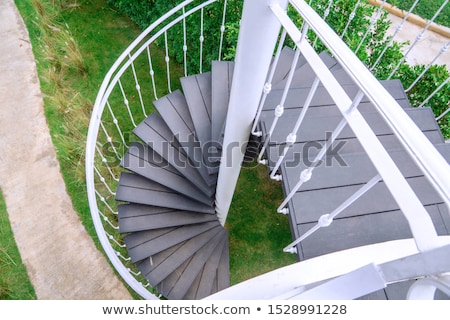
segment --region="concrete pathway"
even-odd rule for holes
[[[0,147],[0,187],[3,192],[16,242],[32,283],[39,299],[133,299],[124,285],[118,279],[104,257],[97,249],[81,223],[67,194],[47,125],[43,107],[43,101],[37,76],[35,63],[26,29],[13,0],[0,0]]]

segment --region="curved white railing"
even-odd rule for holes
[[[118,231],[117,205],[114,200],[115,192],[120,170],[118,165],[127,146],[127,138],[133,128],[146,117],[149,112],[152,101],[172,90],[175,85],[171,79],[188,75],[188,47],[186,39],[187,28],[198,31],[198,62],[199,68],[196,73],[203,71],[202,65],[207,62],[204,56],[204,44],[208,41],[215,41],[217,53],[214,58],[220,60],[225,29],[226,9],[227,1],[223,1],[223,5],[216,0],[211,0],[195,5],[194,0],[186,0],[172,9],[153,23],[126,48],[107,73],[97,95],[90,122],[86,147],[86,171],[87,191],[92,218],[100,243],[113,266],[129,286],[142,297],[146,299],[158,299],[158,293],[147,287],[146,281],[130,262]],[[175,75],[171,68],[178,65],[172,65],[168,40],[168,36],[174,27],[182,27],[183,39],[182,48],[183,52],[182,71]],[[207,38],[204,33],[205,13],[213,5],[219,5],[218,10],[222,10],[220,22],[215,21],[219,34],[218,39]],[[188,18],[196,15],[200,25],[192,26],[188,25]],[[156,51],[163,61],[155,61]],[[165,87],[164,92],[158,92],[157,86]],[[161,71],[156,71],[158,63]],[[154,46],[157,41],[159,47]]]

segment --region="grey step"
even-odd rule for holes
[[[176,90],[171,93],[161,98],[153,103],[155,107],[170,130],[179,143],[183,148],[188,157],[198,170],[202,177],[209,186],[214,185],[216,181],[216,177],[209,174],[206,166],[203,160],[203,151],[196,135],[194,125],[186,99],[180,90]]]
[[[340,187],[366,183],[377,174],[377,171],[366,153],[362,152],[352,153],[345,153],[345,151],[340,154],[341,166],[336,163],[332,167],[331,162],[327,162],[328,158],[325,158],[321,165],[315,168],[313,172],[313,178],[301,187],[299,191]],[[422,176],[423,173],[412,159],[410,155],[403,149],[389,150],[389,155],[396,164],[403,176],[408,178]],[[297,166],[283,166],[283,176],[286,177],[283,181],[286,189],[291,190],[296,184],[301,172],[308,167],[304,162],[300,162]],[[444,158],[450,160],[450,144],[441,143],[435,146],[436,148]]]
[[[290,71],[295,54],[295,51],[289,47],[285,46],[282,50],[276,67],[272,81],[272,85],[276,85],[280,82],[287,77]],[[306,59],[301,55],[300,55],[295,68],[296,70],[301,67],[306,63]]]
[[[330,213],[362,187],[362,184],[337,187],[335,188],[317,189],[297,192],[291,200],[292,214],[295,214],[296,223],[304,223],[317,221],[320,216],[324,214]],[[399,208],[384,182],[379,182],[341,213],[339,217],[350,217],[373,214],[381,212],[398,210]],[[418,177],[411,177],[406,179],[409,184],[423,205],[429,205],[442,203],[443,201],[425,177],[420,176]]]
[[[179,172],[200,189],[205,194],[211,197],[214,193],[213,183],[206,183],[201,174],[202,167],[195,165],[187,156],[185,151],[176,139],[162,118],[155,113],[152,113],[132,131],[133,133],[148,145],[153,150],[157,153]]]
[[[217,282],[217,278],[219,271],[220,264],[222,260],[222,254],[224,251],[228,252],[228,238],[225,233],[221,238],[216,251],[210,257],[206,263],[202,271],[198,277],[198,283],[188,292],[185,298],[198,300],[217,292],[217,289],[215,289],[214,282]],[[228,265],[225,266],[226,270],[225,275],[229,274],[228,273]],[[196,289],[195,291],[192,289]]]
[[[300,247],[301,251],[301,259],[309,259],[321,255],[351,248],[366,245],[393,240],[411,238],[412,236],[407,221],[400,210],[386,212],[381,212],[376,214],[366,215],[349,218],[344,218],[336,219],[328,228],[322,228],[301,243]],[[440,211],[437,205],[431,205],[426,207],[435,224],[439,224],[444,213]],[[300,235],[304,233],[312,227],[314,223],[300,224],[298,227]],[[437,230],[438,234],[443,235],[449,233],[440,225]]]
[[[210,257],[218,247],[221,239],[220,234],[212,240],[193,255],[192,258],[186,266],[181,274],[175,273],[178,278],[171,289],[166,295],[170,299],[183,299],[191,286],[194,282],[197,277],[202,270],[205,264]],[[219,252],[215,254],[221,254]]]
[[[219,154],[216,155],[216,158],[220,158],[220,152],[223,142],[223,132],[227,114],[234,68],[234,62],[218,61],[212,61],[212,77],[211,81],[212,85],[212,109],[211,130],[212,142],[217,143],[216,148]]]
[[[195,132],[201,147],[203,149],[208,146],[211,139],[212,97],[211,99],[212,94],[211,74],[210,72],[203,73],[181,78],[180,80],[189,111],[193,124]],[[202,151],[203,158],[210,173],[211,173],[212,165],[208,161],[207,153]]]
[[[300,68],[297,68],[293,76],[290,88],[310,87],[316,77],[311,67],[308,63],[303,63]],[[340,67],[336,60],[327,53],[323,52],[318,55],[321,59],[329,69],[340,69]],[[283,90],[287,82],[287,74],[283,79],[272,86],[272,90]]]
[[[288,151],[284,162],[287,167],[294,167],[300,164],[304,165],[311,166],[314,159],[324,144],[325,136],[327,135],[323,134],[323,141],[303,142],[294,144]],[[329,165],[334,164],[340,166],[345,165],[344,161],[341,159],[343,154],[350,153],[358,153],[364,150],[358,139],[354,138],[339,139],[335,141],[327,152],[328,157],[323,159],[322,163]],[[402,148],[400,141],[392,134],[388,134],[384,135],[378,135],[378,139],[386,150],[392,150]],[[269,161],[269,168],[271,171],[283,150],[285,145],[271,145],[268,152],[266,152],[267,158]],[[431,143],[436,144],[443,143],[442,133],[437,130],[432,131],[424,131],[423,134]]]
[[[152,206],[135,204],[122,204],[118,206],[119,229],[120,233],[125,233],[148,230],[194,224],[203,223],[218,220],[215,215],[192,212]]]
[[[209,230],[218,228],[220,230],[222,227],[218,221],[213,221],[200,224],[189,225],[178,227],[165,228],[136,232],[124,237],[125,243],[133,263],[134,262],[140,261],[163,251],[171,247],[197,236]]]
[[[145,263],[148,264],[140,271],[146,271],[142,273],[152,286],[155,286],[160,283],[166,278],[187,260],[207,244],[209,243],[224,230],[219,227],[215,227],[197,235],[183,242],[152,256],[152,259],[147,259]]]
[[[229,239],[228,232],[225,236],[226,238],[226,242],[221,253],[221,255],[217,273],[217,282],[214,283],[214,287],[213,291],[217,292],[218,291],[222,290],[230,286],[230,274],[229,263],[230,265],[229,256]]]
[[[310,86],[307,87],[295,88],[290,89],[283,107],[286,109],[295,108],[302,108],[310,91]],[[384,80],[379,82],[391,95],[395,99],[401,101],[406,107],[410,106],[407,98],[400,81],[396,80]],[[335,106],[334,101],[323,86],[319,85],[315,94],[311,102],[310,107],[314,107]],[[283,90],[272,90],[266,99],[263,109],[263,113],[264,113],[270,110],[274,110],[280,103],[283,94]],[[353,83],[342,84],[343,90],[347,93],[351,100],[354,98],[360,89]],[[361,102],[369,102],[368,98],[364,97]],[[309,113],[312,110],[308,110]]]
[[[121,201],[154,206],[165,207],[182,210],[204,213],[214,214],[215,212],[214,208],[194,200],[178,193],[162,185],[135,174],[127,173],[123,172],[120,177],[116,195],[116,200]]]
[[[327,132],[333,132],[336,127],[341,120],[343,116],[331,116],[327,117],[317,116],[310,116],[305,118],[297,134],[297,142],[289,150],[286,158],[290,166],[295,165],[296,162],[306,160],[312,161],[315,156],[328,138]],[[294,126],[296,118],[288,116],[295,113],[292,111],[286,111],[286,117],[281,119],[271,138],[266,156],[269,161],[269,167],[272,168],[278,159],[278,157],[283,151],[286,138]],[[405,112],[415,123],[418,127],[429,139],[434,144],[439,143],[443,143],[443,137],[431,111],[429,108],[406,108]],[[398,148],[400,144],[398,140],[378,113],[374,112],[366,112],[362,114],[386,149]],[[349,126],[347,125],[338,136],[338,138],[334,144],[333,150],[337,150],[341,153],[359,152],[363,150]],[[264,135],[268,129],[266,122],[262,121],[260,126]],[[309,159],[303,159],[306,155]],[[338,147],[343,144],[345,147]]]
[[[130,143],[130,145],[121,162],[121,166],[126,169],[165,186],[179,193],[203,203],[207,205],[212,205],[212,198],[207,196],[170,164],[156,152],[152,149],[137,142]],[[209,188],[204,189],[209,191]]]

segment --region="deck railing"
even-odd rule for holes
[[[270,8],[290,37],[296,46],[296,56],[302,54],[314,71],[316,78],[292,132],[286,137],[285,147],[272,172],[270,177],[281,179],[276,173],[288,150],[296,140],[296,134],[319,83],[324,87],[342,114],[343,118],[310,166],[302,172],[297,184],[291,191],[277,211],[287,213],[289,201],[302,185],[312,178],[314,169],[343,129],[347,125],[351,128],[377,170],[379,174],[331,214],[324,214],[306,236],[319,228],[328,226],[336,215],[382,179],[407,219],[419,250],[429,250],[439,245],[437,233],[427,212],[389,155],[359,111],[358,106],[364,95],[368,98],[399,140],[412,159],[419,167],[446,204],[450,206],[450,168],[445,160],[368,69],[343,42],[340,38],[306,2],[301,0],[291,0],[290,3],[304,20],[302,28],[295,25],[286,12],[276,1],[270,4]],[[359,91],[355,97],[349,97],[313,49],[313,43],[304,38],[308,30],[312,30],[316,36],[325,46],[359,88]],[[274,112],[274,117],[259,158],[263,155],[279,118],[283,113],[285,100],[289,90],[290,78],[289,74],[282,97]],[[306,237],[304,236],[286,248],[288,250]],[[263,89],[262,101],[268,91]],[[294,58],[292,69],[297,64]]]
[[[153,101],[179,87],[178,78],[192,74],[204,72],[206,66],[210,65],[211,59],[221,60],[223,54],[222,49],[225,29],[227,1],[210,0],[203,2],[187,0],[175,7],[149,26],[121,55],[108,72],[100,88],[94,107],[89,128],[86,150],[86,170],[87,190],[93,222],[101,244],[114,267],[131,288],[146,299],[157,299],[156,294],[130,262],[118,229],[117,204],[114,199],[120,172],[119,164],[128,145],[131,132],[151,111]],[[173,63],[171,57],[176,54],[171,46],[171,32],[183,33],[182,42],[176,45],[182,49],[182,62]],[[195,45],[187,42],[188,30],[190,35],[199,40]],[[221,14],[219,20],[207,13],[213,9]],[[204,47],[213,48],[215,52],[205,52]],[[205,28],[206,24],[210,28],[206,35]]]
[[[180,77],[204,71],[211,59],[221,60],[227,17],[227,1],[210,0],[199,4],[193,0],[185,0],[149,26],[121,55],[108,72],[99,90],[90,122],[86,151],[86,170],[87,190],[92,217],[100,242],[114,267],[133,290],[146,299],[155,299],[157,294],[147,287],[146,281],[130,262],[118,230],[117,205],[114,198],[120,171],[119,164],[129,141],[130,131],[150,113],[152,101],[179,87],[174,80]],[[409,219],[419,248],[425,250],[436,246],[436,234],[427,214],[398,170],[357,110],[359,100],[366,94],[379,111],[447,204],[450,205],[450,171],[447,164],[367,69],[342,42],[341,38],[348,32],[350,23],[363,1],[358,1],[349,17],[349,22],[341,35],[336,35],[326,24],[327,12],[320,18],[305,1],[291,0],[291,4],[304,19],[305,23],[302,29],[292,23],[282,8],[273,0],[267,8],[284,27],[278,46],[280,50],[288,34],[293,39],[298,55],[302,54],[314,68],[317,76],[307,101],[311,100],[319,83],[328,89],[345,119],[330,138],[323,150],[333,141],[344,125],[349,124],[355,132],[379,170],[380,176],[374,177],[374,181],[381,179],[387,184]],[[310,43],[306,37],[308,29],[313,31],[360,87],[360,93],[354,98],[348,97],[331,74],[324,67],[313,46],[317,39]],[[182,51],[181,63],[173,63],[171,56],[175,53],[170,38],[170,32],[183,33],[183,43],[177,45]],[[260,106],[264,105],[264,99],[270,91],[271,70],[262,78],[258,94],[261,98]],[[291,135],[286,138],[287,147],[296,141],[296,132],[301,125],[308,108],[306,104]],[[442,90],[446,90],[450,78],[442,83],[437,83],[432,94],[425,100],[421,106]],[[339,209],[322,218],[317,225],[326,226],[338,214]],[[185,39],[194,32],[198,34],[198,45],[193,53],[191,44]],[[303,173],[299,183],[303,183],[312,177],[313,167]],[[252,132],[258,134],[256,127],[261,109],[255,106],[256,120]],[[206,14],[212,6],[220,14],[220,18]],[[382,6],[371,19],[371,27],[376,21],[377,17],[382,11]],[[278,210],[283,212],[289,200],[289,196]],[[271,60],[275,48],[271,48],[267,61]],[[283,110],[281,101],[276,113],[280,115]],[[449,109],[436,117],[440,119],[450,112]],[[276,53],[272,63],[274,67],[280,53]],[[214,48],[214,53],[206,52],[205,47]],[[275,169],[270,175],[274,178],[278,177]],[[440,56],[445,53],[448,45],[441,50]],[[213,46],[204,46],[208,42],[215,42]],[[210,36],[212,29],[216,29],[215,36]],[[320,161],[323,151],[315,160]]]

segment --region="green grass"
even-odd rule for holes
[[[37,65],[42,90],[45,96],[45,111],[65,182],[74,207],[88,232],[93,238],[97,246],[100,247],[92,222],[87,198],[84,168],[84,151],[91,110],[99,88],[107,71],[123,51],[142,31],[127,17],[119,13],[104,0],[37,0],[27,1],[15,0],[17,5],[25,21],[30,34]],[[259,167],[242,170],[227,224],[230,234],[230,264],[233,284],[295,261],[295,257],[282,252],[282,248],[291,241],[287,218],[276,213],[276,206],[282,198],[280,185],[268,181],[266,169]],[[164,52],[154,46],[151,54],[159,59],[154,59],[155,74],[165,74]],[[140,86],[145,87],[150,81],[144,61],[138,60],[135,64],[139,79],[148,79],[147,84],[140,80]],[[173,64],[170,69],[174,76],[172,90],[180,86],[176,81],[182,74],[182,66]],[[124,105],[120,92],[113,92],[110,103],[114,106]],[[135,94],[128,96],[133,112],[139,113],[138,98]],[[157,81],[157,91],[161,97],[167,90],[165,81]],[[116,115],[122,125],[129,116],[123,108]],[[132,92],[134,83],[130,80],[130,85],[125,87],[125,91]],[[108,200],[114,206],[114,200],[111,196]],[[126,128],[124,133],[131,132],[131,128]],[[120,141],[116,135],[115,141]],[[125,77],[133,76],[128,73]],[[151,91],[149,87],[143,89]]]
[[[0,300],[27,300],[36,299],[34,289],[28,277],[26,268],[22,262],[18,249],[15,242],[13,232],[11,228],[6,206],[1,190],[0,192]]]

